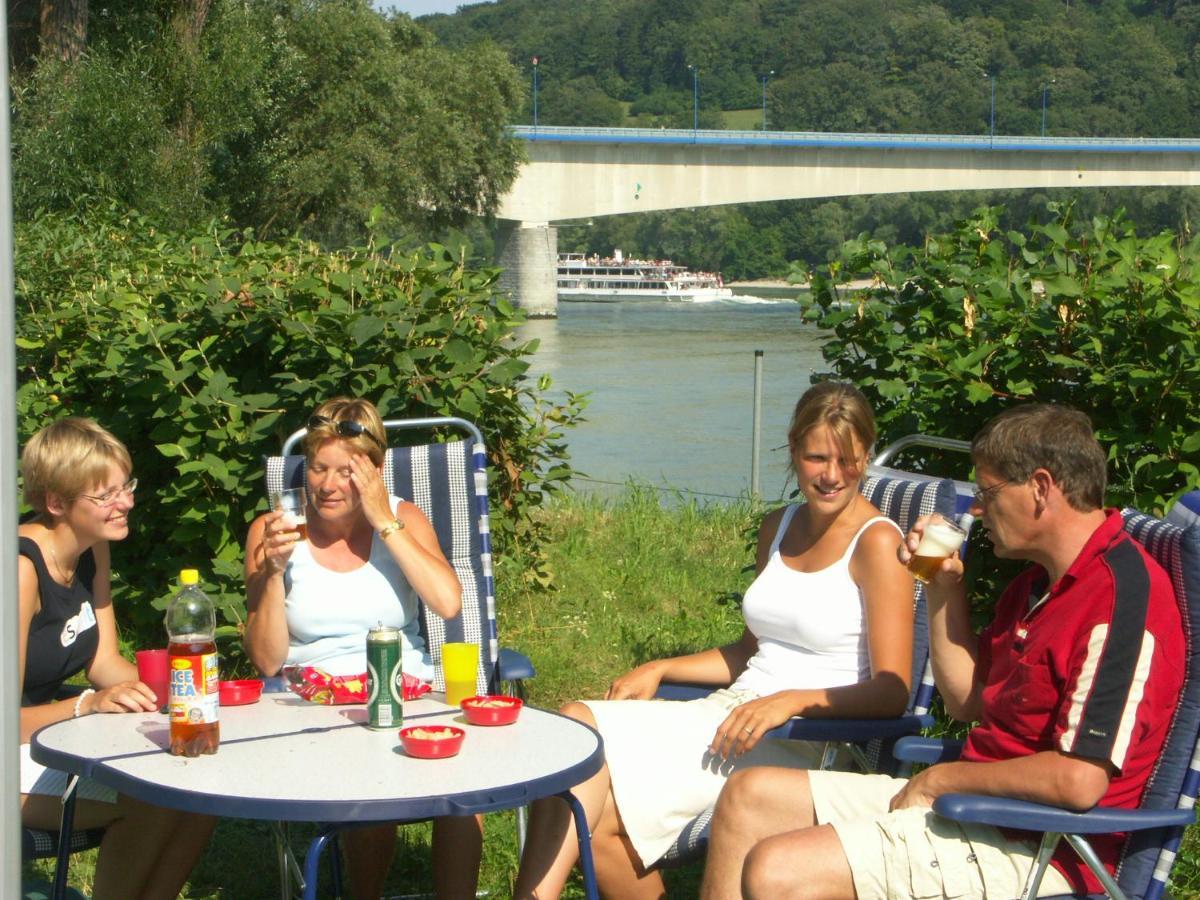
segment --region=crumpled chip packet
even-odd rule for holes
[[[368,676],[366,672],[356,675],[332,675],[320,668],[309,666],[285,666],[282,672],[290,689],[299,696],[310,702],[326,705],[355,704],[366,703],[368,694]],[[432,690],[430,685],[407,673],[403,673],[403,696],[405,700],[413,700]]]

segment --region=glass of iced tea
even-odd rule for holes
[[[272,494],[272,505],[275,510],[281,510],[285,513],[281,521],[290,529],[299,531],[301,541],[307,539],[307,526],[306,522],[307,508],[306,491],[302,488],[294,488]]]
[[[924,583],[928,584],[941,568],[942,562],[959,550],[966,536],[966,532],[955,523],[939,515],[935,515],[927,521],[918,548],[908,563],[908,568],[915,578]]]

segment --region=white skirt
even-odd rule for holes
[[[45,795],[61,797],[65,791],[69,777],[67,773],[47,768],[31,759],[30,744],[20,744],[20,793],[25,794]],[[116,803],[117,791],[86,778],[81,778],[76,789],[76,798],[111,803]]]
[[[719,726],[733,708],[758,696],[752,692],[721,690],[695,701],[638,700],[586,701],[602,737],[614,798],[627,835],[645,867],[660,859],[691,820],[714,805],[729,773],[741,767],[767,765],[806,769],[819,767],[823,745],[809,742],[771,739],[760,741],[753,750],[731,761],[714,755],[707,750]]]

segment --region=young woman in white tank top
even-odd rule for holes
[[[737,642],[698,653],[647,663],[613,681],[604,701],[568,704],[562,711],[597,728],[605,740],[606,767],[573,790],[587,811],[602,894],[614,897],[662,897],[664,886],[657,872],[648,870],[689,820],[713,804],[728,773],[742,764],[810,765],[813,759],[802,742],[761,740],[765,732],[793,717],[884,717],[902,714],[910,691],[913,581],[895,555],[903,534],[858,492],[875,436],[873,416],[862,394],[849,385],[826,383],[811,388],[798,402],[788,435],[798,487],[806,502],[770,513],[760,527],[755,580],[744,598],[745,631]],[[515,893],[518,898],[558,896],[577,857],[574,826],[563,802],[551,798],[535,804]],[[709,684],[720,689],[704,700],[676,703],[650,700],[663,681]]]

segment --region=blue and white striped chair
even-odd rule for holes
[[[1098,808],[1080,814],[1024,801],[960,794],[944,795],[933,804],[936,813],[955,820],[1044,832],[1038,856],[1045,867],[1061,838],[1068,841],[1105,887],[1107,897],[1160,900],[1185,829],[1195,822],[1194,806],[1200,784],[1200,523],[1185,528],[1128,509],[1124,510],[1125,528],[1172,577],[1180,608],[1187,644],[1185,682],[1164,749],[1137,810]],[[1094,856],[1085,835],[1128,832],[1114,880]],[[905,738],[896,747],[897,754],[913,762],[935,762],[957,756],[956,748],[944,753],[933,740]],[[1035,897],[1044,868],[1036,871],[1024,895]]]
[[[445,691],[440,649],[445,642],[468,642],[481,646],[476,686],[481,694],[508,691],[521,696],[523,680],[535,674],[527,657],[513,651],[500,649],[498,641],[487,491],[488,483],[485,445],[476,425],[455,417],[384,421],[385,428],[389,431],[442,428],[454,428],[467,433],[470,439],[387,449],[382,476],[389,493],[414,502],[432,522],[443,552],[457,574],[463,591],[461,613],[449,622],[422,607],[421,631],[435,667],[434,690]],[[265,468],[267,494],[287,488],[305,486],[305,458],[292,452],[306,433],[303,428],[290,435],[284,443],[281,456],[267,458]]]
[[[769,736],[822,742],[826,744],[822,768],[832,765],[839,749],[847,749],[855,762],[864,772],[898,772],[898,764],[890,752],[891,745],[899,737],[918,733],[934,724],[929,712],[934,692],[932,671],[929,665],[928,632],[924,588],[918,581],[914,591],[914,635],[912,686],[907,714],[891,719],[794,719],[771,732]],[[957,502],[955,484],[948,480],[920,476],[911,479],[899,470],[872,468],[860,489],[864,495],[907,534],[918,517],[936,512],[948,518],[955,518]],[[680,865],[704,853],[709,839],[709,828],[713,810],[708,809],[689,823],[657,865],[666,868]],[[692,685],[663,684],[657,694],[660,699],[679,700],[693,699],[709,692],[712,688]]]
[[[481,694],[507,693],[524,697],[523,681],[536,675],[531,661],[522,654],[499,646],[497,624],[488,503],[487,451],[478,427],[465,419],[443,417],[384,421],[386,431],[452,429],[466,433],[469,439],[390,448],[386,451],[382,476],[389,493],[414,502],[431,522],[443,553],[457,574],[462,590],[462,609],[456,618],[446,621],[422,606],[420,629],[435,668],[434,691],[445,691],[441,660],[442,646],[447,642],[472,642],[480,647],[476,689]],[[302,428],[286,438],[280,455],[265,459],[265,476],[267,495],[286,488],[305,487],[305,457],[293,452],[308,430]],[[275,823],[282,883],[291,878],[302,884],[317,877],[313,868],[301,873],[291,856],[285,823]],[[337,827],[324,828],[321,849],[336,841]],[[341,892],[336,846],[332,862],[335,893]],[[524,842],[524,810],[520,810],[519,837]]]

